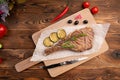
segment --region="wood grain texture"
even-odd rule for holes
[[[61,11],[65,6],[65,0],[28,0],[27,2],[22,5],[18,5],[14,10],[12,15],[8,17],[6,22],[0,22],[6,25],[8,25],[7,26],[9,30],[7,35],[2,39],[0,39],[0,42],[3,43],[4,47],[3,49],[0,49],[0,57],[4,58],[4,62],[0,65],[0,80],[120,80],[120,64],[119,66],[120,58],[120,9],[120,5],[117,4],[120,3],[120,0],[88,0],[91,4],[90,8],[97,5],[99,8],[99,13],[95,15],[94,15],[97,22],[100,23],[107,23],[105,22],[111,23],[111,26],[108,34],[107,35],[106,39],[109,45],[110,49],[110,50],[99,56],[94,58],[87,62],[63,74],[55,78],[51,78],[47,72],[46,70],[39,69],[39,65],[44,65],[41,63],[32,67],[29,69],[21,73],[17,73],[14,68],[14,65],[18,62],[31,56],[35,47],[34,43],[32,41],[31,35],[35,32],[40,30],[50,25],[49,21],[55,17],[55,16],[61,12]],[[70,0],[72,4],[70,9],[68,13],[62,18],[64,18],[82,9],[81,5],[84,0]]]

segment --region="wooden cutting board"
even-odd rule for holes
[[[48,69],[48,71],[51,77],[55,77],[75,67],[89,60],[94,57],[99,55],[104,52],[108,50],[108,46],[106,42],[107,41],[105,41],[102,46],[100,50],[94,53],[92,54],[94,55],[80,56],[68,57],[59,59],[51,60],[49,60],[43,61],[46,66],[49,65],[61,62],[68,60],[69,60],[82,57],[88,57],[88,58],[79,62],[72,64],[59,67],[50,69]],[[79,19],[80,24],[79,22],[79,25],[83,24],[83,20],[88,20],[88,24],[96,23],[94,18],[89,10],[90,9],[85,9],[83,10],[78,12],[62,20],[61,20],[58,22],[49,26],[48,27],[37,32],[32,35],[33,40],[35,44],[37,44],[38,38],[39,38],[42,31],[50,29],[53,29],[57,27],[68,26],[67,21],[69,20],[73,20],[74,23],[75,20],[73,19],[77,18],[75,17],[79,15],[82,17]],[[34,65],[40,63],[38,62],[34,62],[30,61],[30,59],[31,57],[27,59],[16,64],[15,67],[18,72],[20,72]],[[69,24],[69,26],[73,26],[73,23],[71,24]]]

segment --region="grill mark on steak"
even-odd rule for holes
[[[89,27],[85,27],[87,28],[83,28],[79,30],[75,30],[75,31],[69,34],[68,35],[65,39],[63,39],[60,41],[55,45],[50,48],[45,49],[44,53],[45,51],[45,53],[43,54],[48,55],[56,51],[65,50],[70,50],[78,52],[81,52],[92,48],[92,46],[94,35],[93,29]],[[71,48],[63,48],[62,45],[64,43],[69,40],[70,41],[70,45],[71,44],[75,47]],[[76,40],[70,40],[71,38],[72,37],[80,34],[86,34],[86,36],[77,37]]]

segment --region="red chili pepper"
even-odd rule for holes
[[[51,21],[51,23],[53,23],[65,15],[69,9],[69,7],[67,5],[64,10]]]

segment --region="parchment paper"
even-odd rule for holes
[[[93,42],[93,47],[89,50],[87,50],[83,52],[76,52],[68,50],[64,50],[55,52],[54,53],[47,56],[42,55],[44,54],[44,50],[48,47],[45,47],[43,44],[43,40],[51,34],[49,33],[56,32],[57,32],[58,29],[64,29],[66,32],[68,34],[76,30],[77,29],[79,29],[87,27],[86,25],[72,26],[73,27],[69,26],[66,26],[59,28],[48,30],[42,32],[40,36],[37,44],[32,57],[31,60],[32,61],[40,61],[54,59],[62,58],[70,56],[82,55],[86,55],[91,54],[99,50],[104,40],[110,25],[111,24],[108,23],[104,24],[92,24],[88,26],[92,28],[93,28],[94,34],[95,32]]]

